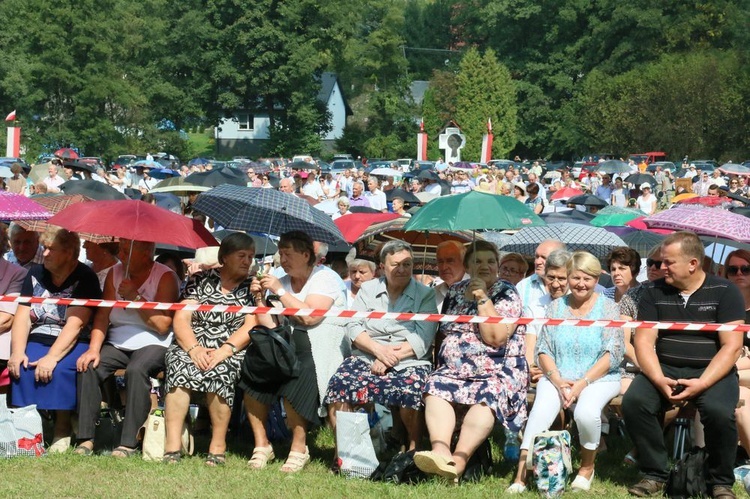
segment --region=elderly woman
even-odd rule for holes
[[[8,246],[8,227],[0,222],[0,294],[4,295],[19,294],[28,270],[18,265],[11,263],[2,257]],[[10,382],[7,365],[10,356],[11,328],[18,305],[11,302],[0,303],[0,394],[7,393]]]
[[[334,221],[342,216],[351,214],[350,207],[350,202],[348,198],[341,196],[337,201],[337,205],[338,211],[331,216]]]
[[[620,390],[619,365],[623,357],[623,336],[620,328],[562,326],[544,326],[537,341],[536,360],[544,374],[537,385],[536,397],[524,434],[517,473],[513,484],[507,489],[508,493],[525,492],[526,457],[535,436],[550,427],[561,408],[569,408],[575,404],[574,417],[578,429],[581,446],[581,467],[570,488],[580,491],[589,491],[594,478],[594,461],[601,434],[601,411]],[[597,258],[587,252],[579,251],[573,254],[567,266],[569,293],[553,301],[547,308],[547,317],[568,319],[619,320],[619,309],[613,301],[594,291],[601,272],[601,266]]]
[[[83,247],[86,252],[86,257],[89,262],[92,269],[97,275],[99,280],[101,289],[104,290],[105,281],[110,269],[119,262],[118,257],[120,250],[120,243],[116,242],[97,243],[87,240],[83,242]]]
[[[607,264],[614,286],[605,290],[604,295],[618,303],[629,289],[633,288],[639,285],[636,278],[640,272],[641,262],[641,258],[637,251],[631,248],[624,246],[619,247],[615,247],[611,250],[606,259]]]
[[[509,282],[515,286],[525,277],[529,267],[528,263],[522,255],[518,253],[507,253],[500,259],[499,266],[499,276],[503,279]]]
[[[528,206],[535,214],[539,214],[543,212],[544,206],[544,201],[540,195],[540,189],[538,183],[532,182],[527,186],[527,190],[528,196],[525,201],[526,206]]]
[[[164,461],[170,463],[179,462],[183,424],[189,408],[191,391],[205,393],[212,426],[212,435],[205,463],[210,466],[222,465],[225,461],[226,436],[235,394],[235,389],[245,348],[249,343],[249,332],[256,324],[255,316],[224,312],[206,312],[182,310],[175,312],[173,324],[175,341],[166,352],[166,387],[167,393],[165,406],[166,439]],[[183,294],[182,303],[197,304],[254,306],[255,302],[250,290],[250,271],[255,253],[253,238],[243,233],[233,233],[222,240],[218,255],[220,268],[197,272],[190,277]]]
[[[57,411],[51,452],[63,452],[70,447],[71,415],[76,408],[76,361],[88,348],[88,326],[94,311],[88,307],[38,303],[18,306],[11,332],[11,354],[8,364],[9,374],[15,378],[12,386],[13,404],[17,406],[36,404],[38,409]],[[96,274],[88,267],[78,261],[80,242],[78,235],[64,229],[50,228],[39,238],[45,250],[43,266],[36,265],[29,270],[21,290],[21,295],[48,298],[82,298],[97,299],[101,297],[101,292]]]
[[[421,437],[422,389],[431,370],[432,344],[437,324],[423,321],[404,321],[369,319],[359,319],[348,323],[348,337],[352,345],[352,355],[345,360],[330,381],[325,401],[329,406],[329,418],[335,429],[336,411],[350,412],[356,407],[377,403],[389,407],[397,407],[408,436],[408,450],[415,449]],[[353,310],[364,311],[378,310],[394,312],[437,313],[434,290],[417,282],[412,276],[413,256],[411,246],[401,241],[389,241],[381,249],[380,258],[383,275],[378,279],[368,281],[363,284],[353,305]]]
[[[347,289],[347,298],[346,305],[347,309],[351,310],[358,292],[361,288],[362,284],[375,278],[376,274],[376,266],[374,262],[366,259],[354,259],[348,266],[349,281],[344,281]]]
[[[288,423],[292,431],[292,442],[288,457],[280,471],[287,473],[300,472],[310,460],[306,439],[308,426],[318,422],[319,392],[315,365],[312,354],[311,337],[326,326],[324,317],[290,317],[293,325],[295,349],[301,365],[301,375],[289,381],[265,385],[253,384],[244,379],[240,379],[240,386],[245,392],[244,400],[254,437],[255,447],[248,465],[254,469],[264,468],[275,456],[273,448],[269,442],[265,426],[270,406],[283,396]],[[257,300],[261,300],[264,292],[277,297],[282,307],[318,309],[344,308],[346,301],[337,275],[324,267],[316,265],[316,257],[312,239],[304,232],[292,231],[282,235],[278,244],[280,263],[286,275],[279,279],[269,273],[252,283],[252,290]],[[259,322],[269,327],[275,327],[272,317],[265,315],[258,318]]]
[[[525,326],[502,324],[441,323],[440,328],[445,336],[438,356],[440,365],[430,376],[425,389],[425,417],[432,445],[432,451],[416,453],[414,462],[422,471],[452,479],[462,475],[471,456],[490,434],[497,420],[512,433],[521,430],[526,420],[526,403],[528,376],[524,339]],[[522,312],[521,298],[515,288],[498,277],[498,252],[494,245],[485,241],[477,241],[469,246],[463,262],[471,277],[452,286],[443,304],[443,313],[497,317],[520,317]],[[456,426],[457,414],[464,415],[456,448],[451,451],[451,440]]]
[[[118,447],[112,452],[112,457],[129,457],[135,454],[138,443],[137,433],[147,418],[151,407],[151,379],[164,369],[164,356],[172,338],[172,315],[171,311],[115,308],[98,308],[95,314],[89,348],[77,361],[77,368],[80,373],[79,392],[79,419],[78,444],[74,452],[81,455],[91,455],[94,447],[94,437],[102,399],[101,384],[119,369],[126,369],[127,396],[122,434]],[[153,261],[155,243],[122,239],[119,243],[121,260],[128,263],[128,276],[123,263],[118,263],[108,272],[102,298],[109,300],[149,301],[172,303],[177,302],[179,285],[177,278],[169,268]]]

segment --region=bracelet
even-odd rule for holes
[[[584,376],[583,380],[584,380],[587,386],[588,386],[592,383],[591,382],[588,377]]]
[[[135,302],[143,301],[142,300],[142,296],[139,294],[137,294],[133,300]]]
[[[191,347],[185,351],[187,355],[188,353],[188,356],[191,351],[201,345],[198,342]]]
[[[224,346],[229,346],[231,350],[233,355],[237,353],[238,352],[238,348],[235,345],[228,341],[226,341],[221,345]]]
[[[558,374],[559,372],[559,370],[550,370],[545,372],[545,377],[549,379],[551,379],[552,375],[557,372]]]
[[[477,306],[480,306],[490,301],[489,298],[485,298],[478,301],[477,302]]]

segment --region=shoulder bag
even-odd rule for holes
[[[293,339],[293,330],[287,319],[283,317],[283,323],[273,328],[260,325],[255,326],[249,333],[251,341],[248,347],[242,364],[241,373],[244,381],[249,385],[262,384],[275,384],[297,378],[300,373],[300,362],[297,356]]]

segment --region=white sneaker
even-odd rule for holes
[[[591,485],[594,479],[594,474],[592,474],[591,478],[587,479],[579,474],[574,480],[571,485],[571,489],[575,492],[582,491],[588,491],[591,489]]]
[[[507,488],[505,492],[508,494],[519,494],[523,493],[527,491],[527,487],[523,484],[517,482],[512,484]]]
[[[61,437],[54,440],[50,446],[47,451],[50,453],[61,453],[65,452],[70,448],[71,442],[71,437]]]

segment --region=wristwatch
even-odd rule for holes
[[[287,293],[285,289],[283,287],[279,289],[275,294],[280,298],[282,297]]]
[[[225,341],[224,344],[225,345],[229,346],[232,351],[232,353],[233,355],[237,353],[238,351],[237,347],[231,343],[227,341]]]

